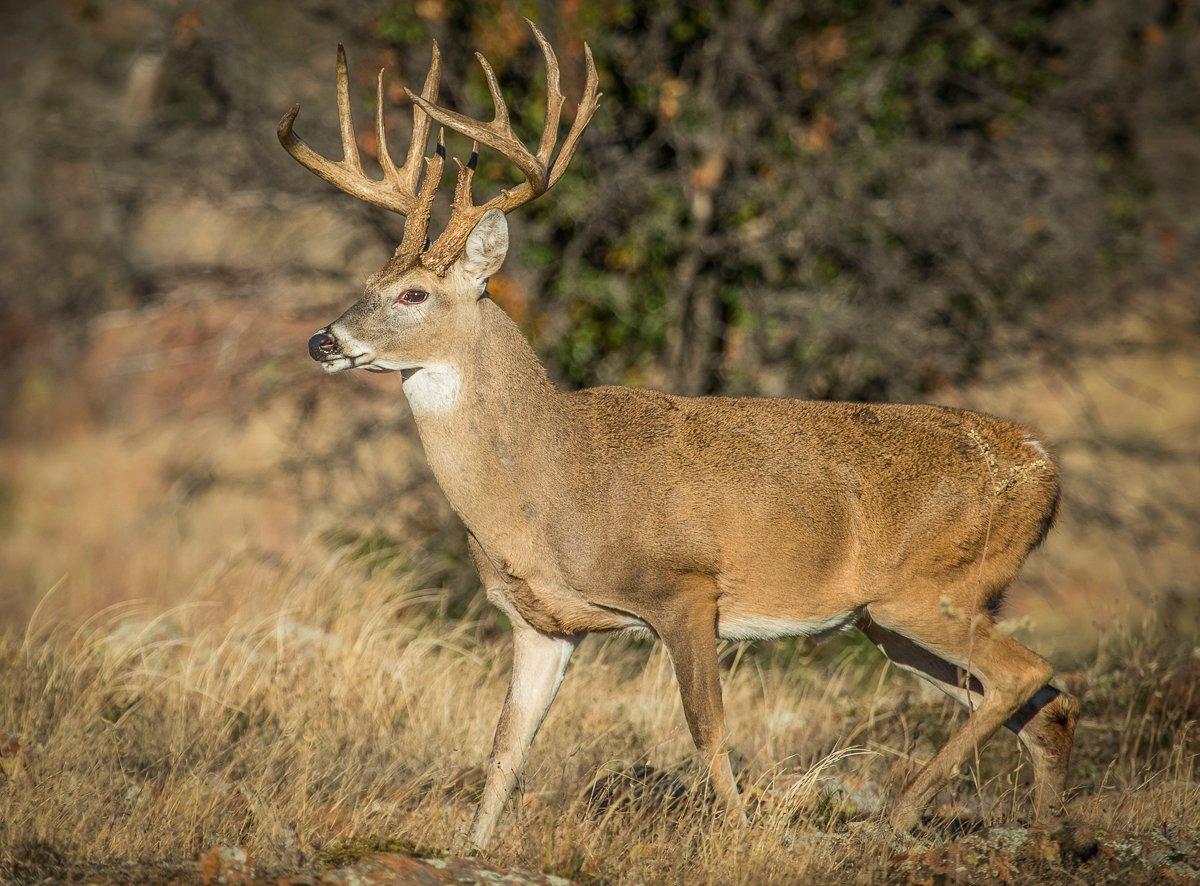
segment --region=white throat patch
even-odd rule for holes
[[[456,367],[450,364],[430,363],[417,370],[403,381],[403,390],[414,415],[435,414],[446,412],[454,408],[458,400],[461,386],[461,377]]]

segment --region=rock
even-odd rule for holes
[[[124,112],[123,118],[130,124],[137,125],[145,123],[151,116],[157,107],[163,91],[164,56],[161,52],[139,52],[130,64],[121,104]]]
[[[871,779],[867,778],[839,775],[821,776],[818,781],[821,788],[843,818],[865,817],[881,810],[884,802],[884,795],[881,786]]]
[[[201,883],[205,886],[216,886],[216,884],[240,884],[252,882],[254,874],[253,864],[246,851],[241,847],[218,845],[209,850],[200,860],[200,873]]]

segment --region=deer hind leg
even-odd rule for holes
[[[969,672],[974,682],[965,693],[949,680],[940,681],[951,686],[974,706],[965,723],[955,732],[933,759],[920,771],[896,801],[889,819],[896,830],[909,831],[919,822],[921,812],[977,747],[983,744],[1000,728],[1026,709],[1051,678],[1053,670],[1050,664],[1014,639],[994,634],[990,617],[982,611],[973,618],[959,614],[951,615],[927,608],[884,603],[870,607],[870,618],[876,625],[901,636],[951,666],[954,673],[960,667]],[[1065,764],[1060,777],[1053,779],[1057,785],[1065,782]],[[1038,718],[1036,713],[1025,725]],[[921,661],[930,667],[928,658]]]
[[[681,589],[686,598],[676,599],[673,606],[653,616],[651,624],[666,647],[678,682],[686,721],[718,799],[729,815],[743,817],[743,806],[730,763],[727,745],[727,732],[719,673],[716,643],[717,610],[715,594],[708,594],[703,578],[682,583],[695,586]]]
[[[1031,756],[1034,768],[1035,820],[1049,821],[1061,814],[1075,726],[1078,718],[1078,703],[1072,695],[1046,683],[1004,723],[1005,727],[1017,735]],[[865,615],[856,625],[896,666],[917,674],[959,702],[973,709],[981,705],[983,700],[982,686],[977,679],[901,634],[883,627]]]
[[[1034,768],[1035,820],[1045,824],[1063,815],[1070,759],[1079,712],[1079,704],[1074,696],[1047,683],[1005,724],[1016,732],[1031,756]]]

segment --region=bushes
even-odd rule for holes
[[[525,214],[519,279],[533,302],[529,327],[560,375],[572,383],[649,382],[688,392],[755,391],[846,398],[910,398],[970,376],[997,348],[1020,346],[1108,303],[1111,271],[1148,257],[1142,231],[1155,206],[1144,154],[1155,133],[1137,113],[1150,102],[1173,107],[1184,101],[1185,84],[1158,76],[1166,56],[1181,57],[1196,17],[1169,4],[1098,3],[1082,8],[1041,0],[982,5],[939,2],[904,4],[835,0],[803,4],[762,0],[721,11],[711,4],[525,4],[521,11],[537,18],[562,50],[568,96],[579,88],[579,41],[586,36],[595,51],[605,97],[571,175]],[[510,5],[399,4],[376,28],[406,50],[436,35],[447,54],[447,102],[482,114],[488,99],[468,49],[485,47],[530,132],[540,123],[541,62]],[[491,156],[480,177],[484,187],[509,173]]]
[[[319,185],[277,149],[272,124],[292,101],[303,100],[302,132],[318,149],[337,152],[330,60],[338,40],[349,48],[363,152],[370,155],[374,73],[384,64],[411,85],[424,73],[431,36],[444,53],[443,101],[470,113],[487,113],[488,96],[472,51],[482,49],[497,68],[520,130],[531,140],[542,119],[543,65],[520,15],[535,17],[560,51],[566,95],[580,94],[585,37],[594,48],[605,98],[573,166],[551,196],[513,216],[515,249],[494,294],[524,324],[559,378],[575,386],[607,381],[652,384],[683,392],[758,392],[826,397],[913,398],[971,376],[1000,349],[1068,347],[1072,321],[1120,306],[1123,279],[1188,269],[1200,241],[1196,165],[1200,160],[1200,14],[1195,4],[1095,0],[1091,3],[840,0],[743,0],[731,4],[521,0],[357,0],[339,5],[309,0],[284,6],[209,2],[202,10],[150,4],[134,18],[101,3],[12,10],[10,56],[21,77],[3,109],[8,166],[26,172],[6,178],[0,232],[10,250],[0,289],[0,327],[17,346],[52,351],[41,333],[110,309],[201,298],[259,298],[282,312],[340,305],[397,242],[398,220]],[[283,247],[273,238],[232,258],[163,242],[179,228],[154,222],[198,201],[265,232],[303,205],[322,204],[329,228],[303,219]],[[478,191],[515,180],[506,162],[485,150]]]

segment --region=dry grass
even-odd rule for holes
[[[186,863],[218,842],[245,846],[263,870],[311,870],[380,844],[443,852],[469,815],[507,676],[506,636],[485,619],[438,620],[430,597],[403,571],[365,566],[345,553],[299,555],[286,565],[235,556],[213,568],[188,601],[162,612],[124,603],[77,624],[54,623],[55,596],[48,596],[23,633],[10,633],[0,647],[0,721],[21,745],[8,751],[0,794],[0,858],[13,879],[101,872],[131,876],[190,870]],[[959,830],[1019,822],[1026,809],[1026,771],[1013,778],[1016,741],[1002,736],[945,796],[930,827],[912,842],[898,842],[877,831],[876,802],[897,760],[927,757],[959,713],[849,638],[819,653],[790,645],[726,648],[726,696],[743,781],[753,802],[750,827],[731,827],[714,818],[693,780],[690,745],[667,662],[658,647],[594,638],[576,661],[537,747],[530,772],[491,861],[577,877],[659,882],[769,882],[846,879],[862,882],[894,879]],[[1081,732],[1075,815],[1117,840],[1139,847],[1138,836],[1170,832],[1193,847],[1200,816],[1193,722],[1200,710],[1194,661],[1162,659],[1180,645],[1126,637],[1079,680],[1093,683]],[[653,766],[655,788],[599,809],[587,787],[607,772],[646,776]],[[220,598],[242,600],[236,607],[204,602]]]
[[[379,847],[441,853],[469,818],[508,675],[508,638],[502,621],[483,602],[461,548],[461,531],[431,484],[393,388],[375,378],[313,379],[303,355],[264,364],[257,351],[221,370],[205,360],[115,376],[100,357],[221,335],[223,316],[182,309],[132,317],[99,333],[90,364],[65,377],[31,375],[12,403],[22,422],[0,451],[0,881],[196,878],[196,856],[216,843],[246,846],[261,872],[316,871]],[[959,401],[1039,424],[1064,464],[1068,492],[1062,520],[1013,593],[1014,626],[1084,691],[1071,809],[1083,836],[1040,836],[1025,829],[1029,770],[1013,737],[1003,732],[941,796],[928,826],[909,842],[881,834],[879,805],[892,783],[934,752],[963,712],[847,635],[813,647],[797,641],[725,647],[725,695],[740,776],[752,803],[749,827],[732,827],[713,817],[704,798],[671,672],[660,648],[614,638],[590,638],[576,658],[489,861],[591,880],[662,882],[1096,881],[1200,878],[1200,781],[1195,770],[1200,716],[1200,659],[1186,617],[1196,573],[1194,440],[1198,417],[1195,352],[1146,350],[1088,368],[1073,387],[1039,374],[960,395]],[[1105,416],[1101,438],[1084,424],[1089,411]],[[1130,621],[1130,599],[1158,617]],[[291,354],[299,332],[277,332]],[[613,787],[641,781],[620,797]]]

